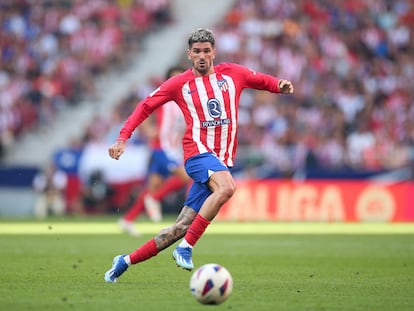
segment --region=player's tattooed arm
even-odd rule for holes
[[[161,230],[155,238],[155,240],[158,250],[160,251],[168,247],[184,236],[188,228],[196,216],[198,214],[194,210],[187,206],[184,206],[181,211],[176,220],[175,224],[167,228]]]

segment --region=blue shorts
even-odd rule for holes
[[[214,154],[210,153],[202,153],[204,154],[197,155],[188,159],[185,164],[185,168],[187,173],[194,181],[194,182],[189,192],[188,191],[187,199],[184,203],[184,205],[188,206],[197,212],[200,210],[204,202],[207,198],[212,192],[206,184],[210,177],[214,172],[220,171],[224,171],[229,170],[227,166],[218,158]]]
[[[152,152],[149,163],[148,174],[156,174],[160,175],[165,179],[169,177],[172,173],[180,164],[173,160],[167,157],[166,153],[161,149],[154,149]]]

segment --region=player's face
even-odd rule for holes
[[[207,75],[213,73],[213,59],[214,61],[216,51],[212,46],[210,42],[195,42],[192,46],[187,52],[189,60],[191,60],[194,71],[195,74],[200,76]]]

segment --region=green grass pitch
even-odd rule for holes
[[[171,224],[172,219],[160,224],[153,224],[142,220],[136,224],[143,234],[139,239],[121,234],[113,217],[77,219],[67,218],[42,221],[0,220],[0,310],[163,310],[167,311],[182,310],[256,310],[295,310],[358,310],[365,311],[414,310],[414,224],[327,224],[231,223],[217,222],[212,224],[194,249],[193,258],[196,267],[209,262],[222,263],[231,273],[234,280],[234,292],[226,302],[218,306],[204,306],[195,301],[188,290],[191,273],[177,268],[171,258],[172,247],[147,262],[130,267],[115,285],[104,283],[103,274],[110,266],[113,257],[118,254],[130,252],[147,240],[161,228]]]

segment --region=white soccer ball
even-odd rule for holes
[[[195,299],[202,304],[221,304],[229,297],[232,292],[233,286],[233,280],[231,275],[227,269],[218,264],[212,263],[208,263],[198,268],[192,275],[190,282],[190,290]]]

